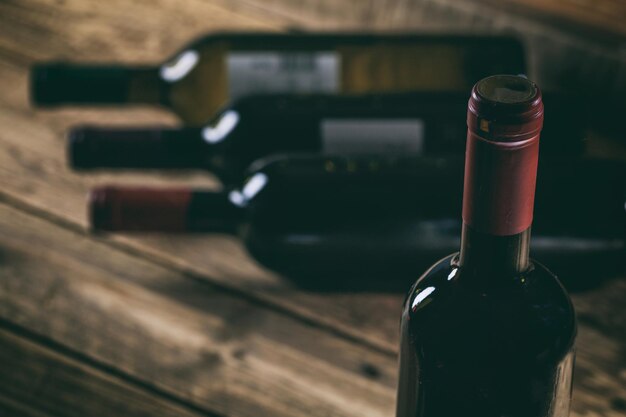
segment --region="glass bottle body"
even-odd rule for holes
[[[100,66],[81,66],[63,63],[38,65],[32,73],[32,100],[39,105],[141,103],[158,104],[168,107],[189,125],[200,126],[230,101],[254,93],[354,93],[416,90],[431,91],[462,91],[485,75],[496,72],[525,73],[523,46],[516,39],[507,37],[399,35],[239,33],[223,33],[212,35],[194,42],[161,65],[152,67]],[[499,56],[496,62],[491,56]]]
[[[542,265],[532,261],[524,272],[517,273],[511,270],[468,268],[459,265],[459,255],[455,254],[442,259],[424,274],[413,286],[404,304],[401,325],[400,379],[399,383],[397,417],[439,417],[464,415],[487,417],[564,417],[568,416],[571,393],[576,327],[575,315],[570,299],[556,277]]]

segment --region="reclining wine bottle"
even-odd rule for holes
[[[405,302],[402,315],[397,408],[396,417],[432,417],[468,415],[486,417],[568,417],[571,396],[576,320],[572,303],[557,278],[545,267],[529,258],[530,229],[532,220],[539,148],[539,137],[544,114],[540,90],[526,78],[513,76],[492,76],[479,81],[473,89],[468,107],[468,131],[462,215],[463,226],[460,252],[444,258],[432,266],[412,287]]]
[[[145,188],[104,187],[93,191],[90,208],[93,229],[108,231],[156,231],[176,233],[228,233],[240,236],[251,255],[265,266],[291,276],[317,275],[316,281],[332,275],[335,282],[343,282],[353,276],[392,274],[399,277],[395,283],[387,276],[390,289],[406,289],[417,268],[425,266],[458,249],[461,231],[459,216],[463,183],[463,160],[460,156],[453,158],[432,158],[290,155],[256,162],[249,170],[247,182],[220,192],[185,189],[164,190]],[[533,241],[533,253],[559,267],[559,272],[574,270],[580,274],[568,277],[568,285],[595,285],[594,280],[578,279],[590,265],[603,265],[609,274],[623,265],[626,234],[626,215],[623,209],[626,193],[626,167],[617,161],[571,159],[544,161],[540,167],[542,179],[537,196],[538,213]]]
[[[112,168],[134,169],[157,168],[203,168],[215,173],[226,182],[240,182],[247,166],[253,161],[275,153],[298,152],[317,152],[327,154],[388,154],[423,155],[463,154],[465,145],[463,138],[466,128],[463,116],[467,106],[467,93],[432,93],[422,92],[351,95],[299,95],[281,94],[248,96],[237,100],[205,127],[157,128],[107,128],[91,126],[77,127],[70,132],[69,149],[70,164],[77,169]],[[577,154],[583,151],[584,114],[580,105],[564,96],[553,96],[548,99],[548,108],[553,110],[554,125],[544,128],[544,137],[548,136],[553,144],[542,150],[548,154]],[[562,123],[574,117],[582,123]]]
[[[32,100],[40,106],[67,105],[142,103],[166,106],[188,124],[197,125],[204,123],[229,100],[254,92],[337,93],[352,93],[413,90],[465,91],[479,78],[494,72],[525,73],[524,52],[520,42],[510,37],[408,34],[332,34],[220,33],[196,41],[162,65],[129,67],[117,65],[81,65],[65,63],[50,63],[36,66],[31,73]]]

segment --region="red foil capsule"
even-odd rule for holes
[[[107,186],[93,189],[88,197],[88,208],[91,225],[94,230],[107,231],[151,231],[182,232],[187,230],[187,216],[192,192],[186,188],[156,189],[141,187],[121,187]]]
[[[463,203],[463,220],[470,227],[483,233],[504,236],[517,234],[529,228],[532,222],[539,147],[539,137],[543,122],[543,106],[540,89],[523,76],[497,75],[480,80],[473,88],[468,106],[467,122],[468,126]]]

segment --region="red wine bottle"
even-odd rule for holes
[[[468,128],[463,203],[463,226],[460,252],[444,258],[432,266],[412,287],[404,304],[401,325],[400,372],[397,402],[397,417],[431,417],[468,415],[486,417],[565,417],[569,414],[576,329],[576,321],[572,303],[557,278],[545,267],[529,258],[530,229],[532,220],[539,148],[539,138],[544,112],[540,91],[535,84],[520,76],[492,76],[479,81],[472,90],[467,117]]]
[[[299,152],[317,152],[327,154],[388,154],[423,155],[463,154],[465,145],[463,138],[466,128],[463,118],[467,105],[467,95],[463,93],[423,93],[412,93],[349,95],[258,95],[243,97],[225,109],[209,124],[200,128],[106,128],[90,126],[73,128],[69,136],[69,160],[72,167],[78,169],[112,168],[117,169],[176,168],[203,168],[215,173],[226,183],[241,181],[246,167],[255,160],[276,153]],[[548,136],[552,143],[543,150],[549,154],[579,154],[584,148],[582,124],[562,123],[565,118],[577,117],[581,121],[583,116],[576,102],[562,96],[553,96],[548,101],[548,108],[553,108],[555,124],[544,129],[544,137]]]
[[[40,106],[102,104],[144,103],[166,106],[189,124],[199,125],[207,121],[230,100],[252,93],[353,93],[414,90],[445,91],[464,91],[483,76],[494,72],[525,73],[523,46],[517,40],[509,37],[407,34],[338,34],[223,33],[211,35],[193,43],[163,64],[151,66],[91,65],[78,65],[66,63],[49,63],[35,66],[31,74],[32,101]]]
[[[93,191],[90,206],[93,229],[107,231],[150,231],[188,233],[229,233],[239,236],[252,256],[265,266],[293,277],[314,277],[318,284],[321,277],[339,276],[341,282],[348,282],[351,276],[379,276],[392,271],[397,280],[386,279],[390,289],[404,291],[416,268],[424,267],[458,249],[461,232],[460,212],[463,183],[463,158],[429,158],[297,155],[290,155],[256,162],[248,171],[248,179],[238,186],[228,187],[222,192],[185,189],[166,190],[145,188],[104,187]],[[577,279],[593,264],[597,276],[601,265],[607,274],[620,269],[626,252],[626,215],[623,208],[626,197],[626,167],[617,161],[568,159],[544,161],[539,168],[542,178],[537,195],[538,212],[533,240],[533,253],[555,266],[560,273],[574,270],[579,275],[567,275],[567,284],[573,286],[597,285],[595,280]]]

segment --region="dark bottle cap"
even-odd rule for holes
[[[466,224],[481,232],[501,236],[517,234],[529,228],[532,222],[539,146],[539,135],[543,122],[543,106],[540,89],[524,76],[497,75],[480,80],[473,88],[469,102],[467,119],[468,129],[463,206],[463,219]]]

